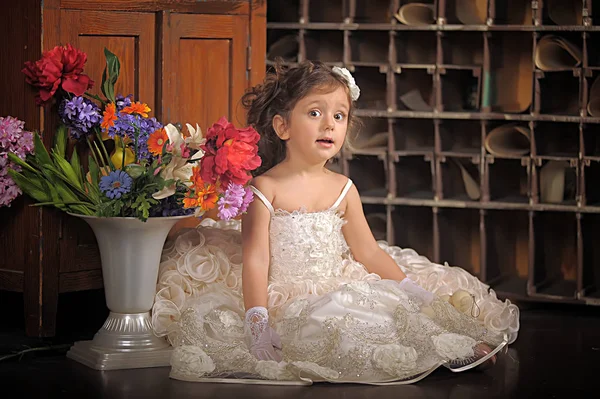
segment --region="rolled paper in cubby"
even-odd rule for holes
[[[472,200],[478,200],[481,195],[480,188],[478,182],[474,179],[463,165],[456,159],[452,159],[453,163],[458,166],[461,172],[461,175],[466,193],[468,197]]]
[[[539,40],[535,55],[535,63],[538,68],[544,71],[553,71],[570,68],[574,68],[579,66],[583,57],[581,49],[571,42],[564,38],[554,35],[546,35]]]
[[[591,116],[598,117],[600,116],[600,75],[594,81],[589,91],[589,99],[587,107],[588,112]]]
[[[433,110],[433,107],[426,102],[423,98],[419,90],[417,89],[413,89],[400,96],[401,102],[409,109],[414,111],[429,112]]]
[[[540,181],[541,201],[545,203],[558,203],[562,202],[564,198],[565,178],[565,171],[569,164],[564,161],[549,160],[541,169],[540,174]]]
[[[397,20],[406,25],[418,26],[419,25],[429,25],[435,23],[434,12],[434,6],[430,4],[414,3],[408,3],[410,4],[403,5],[394,16]]]
[[[385,240],[387,236],[387,218],[385,213],[370,213],[366,215],[366,219],[369,226],[372,231],[374,236],[376,240]]]
[[[386,147],[388,142],[388,131],[379,132],[370,136],[364,135],[358,135],[358,136],[352,146],[357,149],[370,149],[380,147]]]
[[[484,145],[487,151],[491,154],[499,157],[508,156],[521,156],[530,153],[530,130],[526,127],[516,124],[507,124],[494,128],[487,136]]]
[[[456,0],[456,15],[459,21],[466,25],[478,25],[485,24],[487,19],[487,12],[488,0]]]
[[[546,6],[548,10],[548,15],[550,19],[558,25],[582,25],[582,15],[583,9],[581,1],[567,0],[546,0]]]
[[[275,58],[280,57],[287,61],[293,61],[297,60],[298,48],[299,48],[298,37],[296,34],[289,34],[281,37],[270,46],[267,55],[267,60],[275,60]]]

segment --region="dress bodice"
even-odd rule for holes
[[[302,209],[291,212],[280,209],[275,210],[263,194],[253,186],[252,189],[269,210],[271,214],[270,229],[270,249],[271,259],[269,275],[271,281],[291,282],[301,279],[318,279],[341,276],[342,256],[348,249],[342,230],[345,221],[338,207],[348,191],[352,183],[350,179],[331,208],[322,211],[310,212]]]

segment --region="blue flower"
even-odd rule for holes
[[[130,191],[133,180],[125,171],[117,170],[112,172],[107,176],[102,177],[99,185],[100,189],[108,198],[112,199],[119,198]]]
[[[70,133],[73,138],[79,140],[89,135],[91,130],[100,124],[101,118],[100,108],[90,100],[86,98],[79,96],[72,99],[64,98],[60,104],[58,111],[62,122],[68,127],[70,128]]]

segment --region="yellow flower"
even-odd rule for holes
[[[111,156],[111,160],[117,169],[121,169],[123,162],[123,148],[117,146]],[[124,165],[128,165],[134,163],[135,159],[135,154],[129,147],[125,147],[125,160]]]

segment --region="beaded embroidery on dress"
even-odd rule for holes
[[[461,268],[436,264],[408,249],[402,249],[380,241],[379,245],[393,258],[405,274],[427,290],[437,294],[430,304],[425,305],[420,298],[400,287],[399,283],[368,273],[364,266],[353,259],[342,234],[343,214],[337,209],[352,183],[350,179],[332,208],[318,212],[275,210],[259,190],[252,188],[271,213],[270,234],[271,259],[268,289],[269,322],[281,338],[282,362],[257,360],[249,351],[249,343],[245,334],[241,278],[241,238],[239,222],[204,220],[198,228],[182,232],[167,243],[163,252],[153,316],[155,334],[166,337],[173,346],[171,378],[200,382],[207,378],[230,382],[310,384],[315,381],[350,382],[373,384],[404,384],[418,381],[443,364],[456,372],[470,367],[454,368],[449,366],[474,356],[474,347],[481,341],[497,351],[516,339],[519,328],[519,309],[508,301],[500,301],[489,287]],[[471,293],[480,312],[476,315],[458,310],[443,298],[459,289]]]

